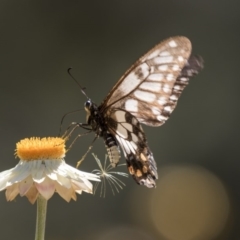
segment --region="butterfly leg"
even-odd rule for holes
[[[96,135],[91,144],[86,152],[82,157],[77,163],[76,167],[77,169],[85,158],[92,148],[94,143],[98,137],[98,135]]]
[[[64,133],[62,137],[63,138],[69,138],[73,132],[74,132],[77,127],[80,127],[86,130],[92,131],[91,130],[93,129],[87,124],[85,124],[76,122],[72,122],[68,127]]]
[[[78,138],[86,135],[90,133],[91,132],[93,131],[91,130],[88,131],[82,134],[78,134],[72,142],[68,148],[67,151],[69,151],[72,147]],[[69,135],[68,136],[69,138]]]

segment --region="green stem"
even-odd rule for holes
[[[47,200],[44,198],[39,194],[37,201],[37,214],[36,225],[35,240],[44,240],[45,232],[46,215],[47,211]]]

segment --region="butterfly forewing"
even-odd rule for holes
[[[165,122],[175,107],[177,102],[176,100],[181,94],[172,94],[177,78],[185,65],[186,64],[191,52],[191,43],[186,37],[175,37],[164,41],[156,46],[136,62],[124,75],[117,83],[112,90],[103,103],[101,109],[104,111],[107,107],[124,109],[132,114],[142,123],[152,126],[159,126]]]

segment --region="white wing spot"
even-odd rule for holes
[[[161,105],[163,105],[167,103],[167,101],[166,97],[162,97],[164,96],[160,97],[159,96],[158,103]]]
[[[166,106],[165,105],[164,110],[171,113],[172,112],[172,108],[170,106]]]
[[[174,90],[180,90],[182,88],[178,85],[175,85],[174,88]]]
[[[135,142],[138,142],[138,137],[133,133],[131,133],[132,140]]]
[[[167,119],[168,118],[162,115],[158,115],[160,116],[157,116],[157,119],[160,121],[166,121]]]
[[[116,137],[118,141],[121,146],[125,151],[123,151],[125,156],[125,158],[126,156],[127,158],[126,153],[129,154],[130,154],[130,150],[127,144],[126,145],[126,141],[118,136],[119,135],[114,136]]]
[[[169,46],[173,48],[176,47],[177,47],[177,43],[173,40],[172,39],[169,43]]]
[[[160,50],[158,49],[152,52],[152,53],[145,57],[148,59],[151,59],[157,57],[159,54]]]
[[[179,65],[175,64],[174,66],[173,64],[172,70],[174,71],[178,71],[179,69]]]
[[[141,81],[141,79],[140,79],[136,76],[134,72],[131,72],[123,81],[121,85],[119,87],[119,91],[126,92],[126,89],[127,91],[130,86],[132,87],[130,88],[134,88],[138,86],[138,85]]]
[[[164,51],[159,54],[161,56],[169,56],[171,54],[167,51]]]
[[[157,67],[159,68],[158,69],[161,71],[166,71],[168,69],[168,65],[161,65]]]
[[[140,87],[141,89],[146,90],[147,90],[155,92],[159,92],[161,88],[161,83],[155,82],[145,82],[141,84]]]
[[[152,111],[154,115],[159,115],[160,113],[160,112],[159,108],[158,108],[154,106],[153,108],[152,106]]]
[[[188,81],[188,78],[182,77],[179,79],[182,81]]]
[[[127,114],[123,111],[116,111],[115,114],[115,118],[116,118],[118,122],[126,122],[125,114]]]
[[[153,102],[155,100],[156,96],[155,94],[139,90],[138,90],[134,92],[134,95],[139,99],[146,102]]]
[[[183,60],[184,62],[184,58],[182,56],[178,56],[178,61],[182,62]]]
[[[133,131],[133,126],[129,123],[121,123],[122,126],[126,129],[131,132]]]
[[[123,138],[126,138],[124,139],[128,138],[128,133],[126,129],[120,124],[117,124],[117,129],[116,130],[117,134]]]
[[[163,74],[161,73],[155,73],[157,74],[153,74],[149,75],[147,79],[153,81],[162,81],[163,77]]]
[[[124,139],[120,138],[121,140],[122,145],[126,152],[126,153],[130,154],[131,150],[129,147],[127,143]]]
[[[136,118],[132,118],[132,123],[134,126],[137,125],[138,122]]]
[[[170,86],[167,84],[166,83],[163,87],[163,91],[166,93],[169,93],[171,90]]]
[[[165,56],[161,57],[157,57],[153,59],[154,63],[157,64],[169,63],[173,61],[173,56]]]
[[[166,78],[168,82],[169,81],[175,80],[174,79],[174,75],[170,73],[169,73]]]
[[[119,92],[128,93],[129,91],[130,90],[136,88],[141,82],[144,79],[149,75],[149,67],[145,62],[138,67],[138,71],[142,73],[142,75],[140,78],[138,75],[137,76],[135,71],[130,73],[122,82],[119,87],[118,90]]]
[[[136,151],[137,148],[137,144],[136,146],[135,142],[131,141],[131,144]]]
[[[178,99],[176,95],[171,95],[170,98],[170,100],[175,101],[179,100]]]
[[[152,65],[151,67],[150,65],[150,69],[149,73],[151,74],[155,72],[155,69],[156,67]]]
[[[133,99],[128,99],[125,103],[125,109],[130,112],[138,112],[138,101]]]
[[[128,146],[130,150],[130,152],[134,153],[135,155],[136,152],[132,144],[132,142],[126,141],[126,143]]]

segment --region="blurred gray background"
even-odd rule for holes
[[[0,125],[1,158],[0,171],[14,167],[18,161],[13,156],[16,142],[26,137],[37,136],[41,137],[58,135],[60,122],[64,113],[83,107],[85,98],[76,84],[67,73],[68,67],[74,67],[72,72],[81,84],[87,88],[87,93],[96,103],[100,103],[114,84],[129,67],[142,55],[160,41],[171,36],[180,35],[186,36],[192,41],[194,53],[201,55],[205,61],[204,71],[192,80],[180,99],[177,107],[166,124],[159,128],[144,127],[158,166],[159,178],[156,189],[149,189],[136,185],[132,178],[121,178],[127,186],[119,193],[113,196],[108,186],[106,198],[99,198],[99,191],[95,196],[88,194],[79,195],[76,202],[67,203],[57,195],[49,200],[46,234],[46,240],[80,239],[101,240],[115,239],[168,240],[240,240],[240,188],[239,125],[240,81],[239,77],[240,37],[240,1],[229,0],[195,1],[185,0],[173,1],[150,0],[110,1],[24,1],[0,0],[0,108],[1,112]],[[31,205],[26,198],[17,197],[15,201],[8,203],[5,199],[5,193],[0,192],[0,239],[34,239],[36,205]],[[74,166],[87,149],[95,135],[91,134],[78,140],[66,157],[66,161]],[[85,122],[85,112],[81,111],[66,118],[63,125],[64,130],[72,121]],[[94,144],[93,152],[103,161],[106,152],[102,139]],[[87,171],[95,170],[98,166],[90,153],[80,169]],[[118,167],[116,171],[127,171],[125,167]]]

